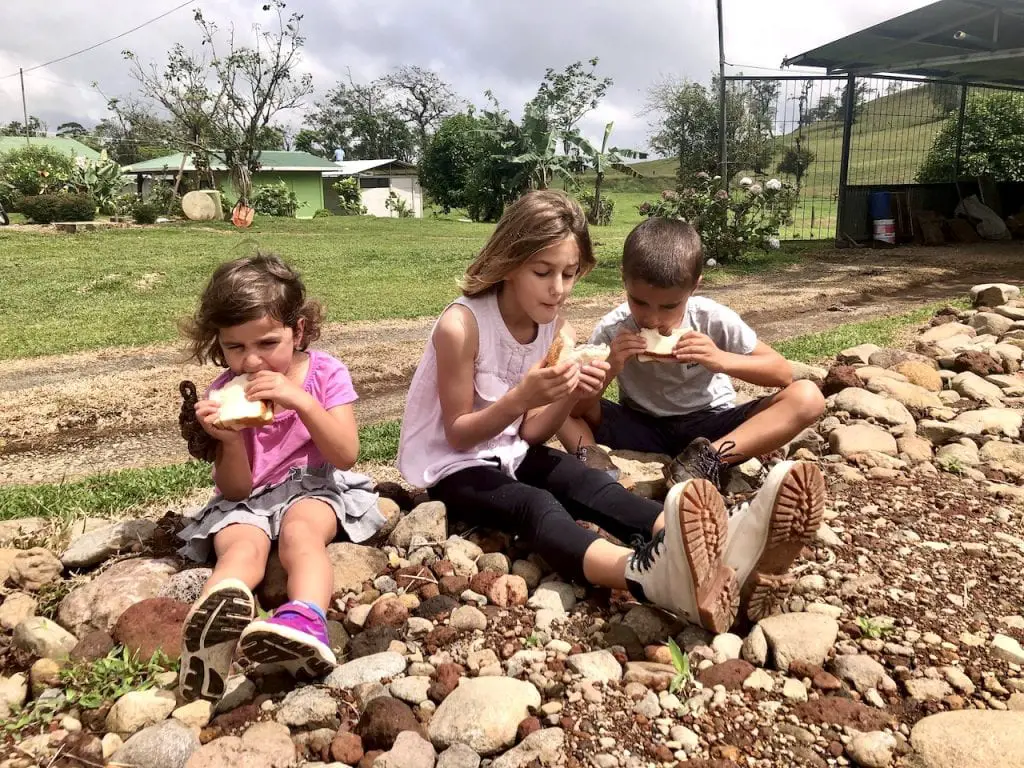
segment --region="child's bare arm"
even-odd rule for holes
[[[759,341],[750,354],[737,354],[721,350],[709,336],[695,332],[689,332],[683,336],[677,344],[675,350],[676,359],[685,363],[697,363],[714,372],[720,372],[754,385],[769,387],[785,387],[792,383],[792,368],[789,362],[771,347]]]
[[[308,430],[313,441],[326,460],[335,467],[342,470],[349,470],[357,461],[360,443],[353,405],[342,405],[326,410],[315,398],[311,397],[297,412]]]
[[[214,462],[214,478],[223,496],[227,499],[235,501],[247,498],[252,490],[252,477],[249,462],[242,435],[240,432],[220,428],[215,425],[219,415],[220,405],[208,399],[204,399],[197,402],[195,406],[196,417],[203,429],[217,441]]]

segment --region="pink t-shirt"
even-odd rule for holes
[[[246,428],[241,431],[249,459],[252,475],[253,489],[282,482],[293,467],[318,467],[327,463],[312,439],[306,426],[294,410],[276,412],[272,425],[260,428]],[[309,350],[309,368],[302,387],[309,393],[327,410],[354,402],[357,398],[347,366],[328,354]],[[206,394],[221,387],[235,376],[229,369],[215,379]]]

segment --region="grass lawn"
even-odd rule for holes
[[[457,295],[456,280],[493,230],[493,225],[463,222],[455,219],[378,219],[370,217],[330,217],[311,220],[259,218],[251,230],[240,232],[227,223],[168,225],[67,235],[0,229],[0,360],[115,346],[134,346],[177,339],[176,321],[191,312],[206,280],[218,263],[260,249],[278,252],[304,274],[310,294],[324,302],[330,322],[432,316]],[[620,290],[619,265],[623,239],[642,218],[634,207],[646,197],[642,192],[617,195],[613,224],[591,230],[600,265],[578,285],[574,295],[584,296]],[[793,252],[753,256],[749,262],[715,271],[708,279],[719,282],[798,258]]]

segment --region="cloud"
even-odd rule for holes
[[[373,78],[400,64],[416,64],[437,70],[465,98],[480,104],[488,88],[515,114],[535,92],[546,68],[561,69],[574,61],[600,56],[599,72],[616,80],[600,109],[589,115],[581,128],[597,139],[606,120],[616,120],[615,144],[640,147],[646,144],[648,118],[640,116],[648,86],[666,75],[706,81],[717,66],[717,35],[714,3],[709,0],[656,0],[627,4],[605,0],[571,3],[566,0],[520,0],[494,3],[477,0],[428,0],[383,3],[364,0],[293,0],[289,9],[304,13],[304,68],[313,74],[318,97],[349,72],[358,80]],[[21,98],[18,78],[4,76],[82,48],[133,27],[174,6],[174,0],[145,4],[121,0],[48,0],[44,3],[8,2],[0,42],[0,121],[21,120]],[[51,131],[63,122],[74,119],[90,128],[106,114],[104,97],[91,85],[95,81],[107,97],[131,94],[135,85],[120,51],[130,47],[145,61],[161,59],[175,41],[198,47],[199,37],[190,5],[116,42],[24,76],[29,111],[47,122]],[[805,0],[725,0],[727,59],[754,75],[750,65],[774,68],[786,57],[925,4],[928,0],[863,0],[857,3],[809,3]],[[205,16],[225,28],[233,23],[239,36],[251,36],[253,23],[269,20],[259,0],[199,0]],[[302,115],[291,115],[287,124],[298,126]]]

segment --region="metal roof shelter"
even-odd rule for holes
[[[826,68],[830,74],[866,75],[887,73],[908,75],[976,84],[987,84],[1024,89],[1024,0],[941,0],[934,3],[784,60],[783,66],[793,65]]]
[[[961,85],[959,124],[955,165],[959,174],[963,132],[964,112],[969,84],[1024,91],[1024,0],[939,0],[939,1],[839,39],[783,61],[783,66],[823,67],[830,75],[847,75],[846,93],[855,94],[857,77],[893,75],[921,78],[922,82],[945,82]],[[847,209],[850,150],[855,107],[853,98],[846,98],[844,104],[843,138],[838,197],[837,244],[847,239]]]

